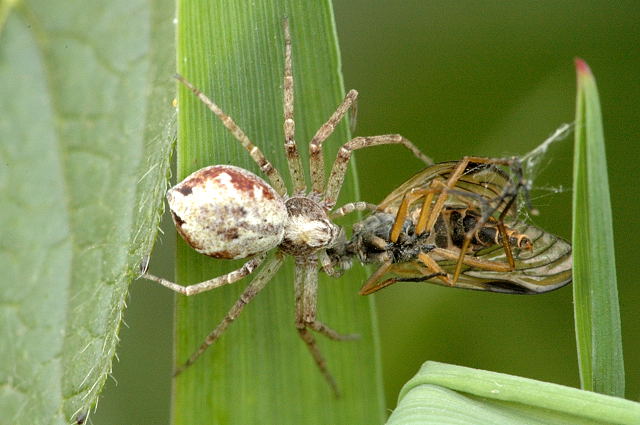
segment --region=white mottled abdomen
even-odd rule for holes
[[[283,238],[284,228],[287,218],[287,210],[281,197],[274,189],[258,176],[244,169],[229,165],[216,165],[203,168],[190,175],[167,192],[167,198],[177,230],[186,242],[200,253],[217,258],[237,259],[246,257],[269,250],[279,245]]]

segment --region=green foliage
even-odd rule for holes
[[[406,383],[400,394],[398,405],[386,425],[461,423],[522,424],[564,424],[637,424],[640,418],[640,404],[619,398],[509,375],[434,362],[426,362],[416,376]]]
[[[624,398],[624,371],[613,237],[613,228],[604,140],[598,94],[595,80],[586,63],[579,59],[576,64],[578,78],[575,135],[573,207],[574,279],[574,310],[579,363],[582,388]]]
[[[384,417],[375,337],[372,328],[371,299],[357,296],[357,289],[364,276],[362,268],[339,280],[322,277],[320,282],[319,319],[341,332],[359,332],[361,339],[354,342],[335,342],[318,335],[319,345],[343,394],[342,399],[335,399],[294,328],[293,265],[290,258],[286,265],[245,310],[216,344],[175,380],[173,414],[175,424],[318,423],[381,423]],[[210,97],[237,123],[283,175],[288,174],[283,147],[283,17],[288,16],[292,32],[296,133],[299,148],[305,159],[311,137],[336,108],[345,92],[339,71],[340,62],[330,1],[291,2],[274,1],[178,2],[178,71]],[[191,93],[181,87],[179,97],[178,179],[209,164],[230,163],[260,173],[248,154],[214,115]],[[183,362],[223,317],[247,284],[248,278],[235,284],[189,298],[179,296],[177,305],[176,350],[177,362]],[[213,260],[198,254],[180,240],[178,244],[177,279],[183,285],[195,283],[222,274],[242,264]],[[344,122],[326,143],[327,166],[331,164],[338,147],[350,137]],[[341,200],[358,199],[353,173],[349,173]]]
[[[0,303],[0,399],[1,423],[55,424],[68,422],[94,404],[111,369],[129,282],[136,276],[140,260],[150,251],[161,211],[159,204],[166,182],[171,137],[167,133],[171,107],[166,88],[172,63],[164,52],[171,44],[168,1],[100,3],[76,1],[29,1],[1,3],[0,8],[0,111],[0,221],[4,229],[0,241],[0,269],[3,275]]]
[[[171,134],[172,2],[101,2],[22,0],[0,0],[0,221],[3,227],[0,248],[1,289],[0,302],[0,423],[64,424],[94,403],[110,370],[129,282],[141,258],[151,249],[166,180]],[[438,159],[454,159],[464,154],[500,155],[527,151],[565,116],[564,60],[579,51],[601,60],[597,68],[608,78],[608,153],[613,188],[633,182],[632,140],[637,128],[632,101],[638,98],[630,73],[638,55],[608,55],[635,45],[633,4],[552,5],[539,15],[528,14],[529,4],[482,5],[482,13],[450,3],[396,3],[376,15],[376,3],[340,2],[341,31],[350,49],[345,56],[353,85],[361,90],[360,134],[400,131]],[[324,281],[320,300],[321,318],[342,331],[359,331],[364,339],[354,343],[319,342],[346,397],[335,402],[294,330],[291,267],[260,295],[190,377],[176,383],[177,398],[183,421],[220,422],[258,416],[264,421],[379,423],[385,405],[380,395],[378,358],[370,325],[370,300],[353,297],[365,273],[354,269],[345,279]],[[286,169],[282,152],[282,16],[289,15],[293,29],[298,138],[304,148],[312,132],[328,117],[343,93],[330,6],[326,2],[289,6],[273,1],[256,6],[230,2],[181,13],[183,52],[180,71],[199,85],[229,112],[282,171]],[[561,312],[570,305],[561,292],[527,300],[410,285],[378,295],[387,332],[385,344],[389,394],[396,394],[393,379],[404,381],[422,358],[440,358],[572,383],[567,327]],[[576,170],[582,180],[575,197],[606,202],[576,209],[576,264],[576,308],[581,370],[585,387],[619,396],[624,392],[613,256],[608,200],[603,146],[582,143]],[[210,163],[233,163],[256,171],[255,165],[209,112],[185,92],[181,93],[182,128],[194,141],[181,146],[180,176]],[[187,356],[230,306],[244,284],[180,302],[179,357]],[[343,199],[378,200],[419,166],[389,148],[362,154],[365,196],[358,197],[349,175]],[[393,422],[415,395],[434,393],[460,404],[456,413],[470,412],[489,396],[435,378],[432,365],[424,384],[407,387]],[[635,227],[624,226],[624,238],[617,238],[622,288],[626,283],[627,318],[636,318],[633,278]],[[602,136],[592,76],[584,74],[578,112],[585,115],[580,141]],[[180,244],[180,282],[201,280],[223,272]],[[131,423],[131,414],[144,418],[144,396],[153,399],[154,407],[168,402],[149,390],[141,394],[139,376],[128,372],[116,390],[127,391],[123,381],[135,382],[129,405],[114,408]],[[635,224],[638,200],[626,190],[613,190],[616,221]],[[568,228],[568,211],[562,211],[561,195],[555,195],[540,218],[555,231]],[[514,418],[511,401],[493,401],[478,410]],[[629,378],[639,374],[632,336],[626,339]],[[343,126],[327,144],[331,153],[348,135]],[[487,372],[467,371],[456,380],[464,382]],[[637,320],[625,320],[628,336],[636,334]],[[552,185],[567,172],[556,165]],[[630,395],[636,394],[638,379],[629,379]],[[513,26],[525,12],[530,25]],[[490,376],[503,384],[521,378]],[[540,382],[531,387],[540,392],[553,391]],[[596,279],[581,288],[581,276]],[[635,406],[624,404],[626,413],[635,414]],[[553,40],[553,55],[548,55],[547,40]],[[592,252],[579,257],[580,246]],[[544,22],[546,37],[537,37]],[[517,394],[528,387],[517,383]]]

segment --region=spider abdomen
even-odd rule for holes
[[[191,174],[167,192],[168,203],[177,229],[184,240],[198,252],[212,257],[230,259],[245,258],[258,253],[268,251],[281,243],[287,218],[287,209],[282,199],[274,189],[258,176],[244,169],[229,165],[216,165],[203,168]]]

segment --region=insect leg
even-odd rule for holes
[[[175,370],[174,375],[175,377],[195,362],[205,351],[210,346],[222,335],[231,323],[235,320],[245,307],[265,286],[273,277],[283,262],[283,255],[278,253],[266,263],[247,287],[236,302],[231,308],[223,319],[207,337],[197,350],[192,354],[186,362]]]
[[[461,263],[480,269],[501,272],[507,272],[512,270],[510,264],[496,261],[482,260],[472,256],[465,255],[441,248],[435,248],[432,252],[448,259],[461,261]],[[454,285],[457,279],[454,279],[451,284]]]
[[[430,214],[433,199],[437,191],[435,190],[437,186],[445,187],[443,183],[437,179],[430,183],[430,188],[434,189],[428,193],[423,202],[418,220],[416,224],[416,234],[421,235],[427,229],[426,225]]]
[[[359,292],[360,295],[368,295],[379,290],[396,282],[396,279],[388,279],[382,282],[379,282],[380,278],[388,271],[392,264],[392,260],[387,260],[372,274],[362,287]]]
[[[511,206],[514,202],[516,198],[515,194],[506,205],[501,213],[498,218],[497,223],[498,230],[501,236],[502,245],[509,264],[511,268],[511,270],[515,270],[515,262],[509,241],[509,236],[507,233],[504,222],[504,219]]]
[[[446,190],[442,190],[440,194],[435,202],[429,218],[425,227],[427,229],[432,229],[443,208],[448,195]],[[468,157],[464,157],[458,164],[444,186],[447,189],[452,189],[463,174],[469,162]]]
[[[515,263],[504,224],[504,218],[515,201],[520,187],[522,178],[521,173],[521,169],[516,158],[496,158],[464,157],[456,171],[461,168],[464,171],[470,162],[478,163],[502,165],[509,167],[516,172],[518,179],[517,183],[507,185],[493,208],[483,212],[482,217],[471,230],[465,233],[460,256],[457,261],[453,279],[455,284],[461,272],[462,266],[464,262],[463,257],[466,253],[470,244],[474,234],[482,228],[493,214],[497,210],[505,203],[498,220],[498,231],[500,232],[502,244],[510,267],[508,271],[515,270]]]
[[[344,144],[340,149],[335,160],[326,186],[325,195],[325,202],[327,206],[331,207],[335,204],[344,180],[350,158],[353,150],[374,146],[389,144],[400,144],[407,148],[418,158],[430,166],[434,162],[421,152],[412,142],[398,134],[390,134],[384,135],[364,137],[357,137]]]
[[[181,75],[177,74],[174,77],[196,95],[222,122],[222,123],[233,135],[249,153],[252,158],[260,168],[268,177],[274,189],[283,197],[286,193],[286,187],[280,174],[266,158],[260,149],[251,142],[244,132],[234,121],[231,117],[223,112],[220,107],[211,100],[203,93]]]
[[[430,204],[433,197],[436,192],[441,192],[443,191],[430,188],[426,189],[413,188],[405,194],[396,214],[395,220],[390,232],[389,240],[394,243],[397,242],[405,220],[409,213],[409,207],[416,201],[425,196],[425,204],[428,199]],[[424,203],[423,208],[424,210]]]
[[[462,159],[451,174],[444,187],[434,204],[433,208],[424,228],[421,225],[421,230],[433,228],[436,220],[444,207],[448,194],[448,190],[452,190],[466,170],[470,163],[491,164],[510,166],[511,168],[514,159],[473,157],[467,156]],[[483,226],[496,209],[494,209],[489,213],[484,213],[482,218],[471,231],[466,233],[453,278],[452,285],[454,285],[458,278],[463,264],[463,257],[466,253],[470,244],[473,234]],[[418,222],[424,222],[422,216]],[[494,208],[498,208],[502,201],[500,199],[500,203]]]
[[[284,95],[284,125],[283,123],[284,130],[285,142],[284,146],[290,173],[294,186],[294,192],[303,194],[306,190],[306,184],[300,156],[295,139],[294,102],[294,83],[292,71],[292,62],[291,58],[292,54],[290,29],[288,20],[286,17],[283,21],[285,46],[284,67],[284,81],[283,85]]]
[[[513,164],[513,158],[490,158],[467,156],[460,161],[450,176],[445,185],[447,189],[453,189],[462,175],[463,175],[470,163],[489,164],[493,164],[509,166]],[[447,197],[447,191],[443,190],[435,203],[430,217],[425,228],[432,229],[438,216],[442,210]]]
[[[221,276],[216,277],[212,279],[188,286],[182,286],[164,279],[145,272],[140,277],[156,282],[174,291],[187,296],[194,295],[229,284],[233,283],[252,273],[266,258],[266,254],[260,254],[245,263],[238,269]]]
[[[410,205],[424,196],[424,199],[416,225],[415,231],[418,236],[424,233],[431,216],[437,217],[441,210],[436,213],[431,210],[434,196],[439,193],[445,195],[448,193],[465,196],[466,192],[450,189],[441,181],[437,179],[431,182],[428,189],[413,189],[406,193],[396,214],[396,218],[390,232],[390,242],[396,242],[399,236],[404,220],[408,214]],[[432,223],[429,229],[434,228]],[[434,207],[434,211],[437,209]]]
[[[419,260],[439,279],[441,280],[446,284],[450,286],[454,286],[454,281],[451,280],[447,274],[438,264],[433,258],[426,253],[421,252],[418,255]]]

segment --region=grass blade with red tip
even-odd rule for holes
[[[595,80],[587,64],[582,59],[576,59],[577,81],[577,95],[575,135],[573,194],[574,310],[581,388],[620,397],[624,397],[624,372],[616,275],[612,220],[603,131],[598,94]]]

